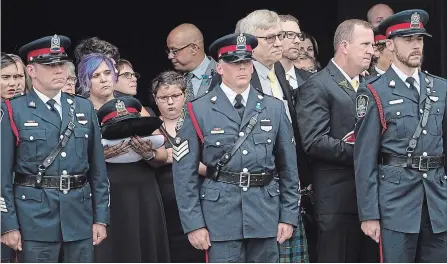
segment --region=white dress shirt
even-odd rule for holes
[[[48,109],[52,109],[51,108],[47,103],[50,99],[54,99],[56,103],[54,106],[57,109],[62,121],[62,114],[61,95],[61,91],[59,91],[57,95],[52,98],[50,98],[45,95],[37,90],[38,89],[33,88],[37,95],[43,102]]]
[[[290,85],[291,85],[293,89],[297,89],[298,88],[298,84],[296,74],[295,67],[292,67],[286,74],[286,78],[286,80],[287,78]],[[291,76],[289,77],[287,77],[287,76]]]
[[[236,98],[237,93],[230,88],[222,82],[220,86],[222,90],[225,94],[233,106],[235,105],[236,101],[235,96]],[[243,99],[242,102],[243,105],[246,106],[248,99],[250,89],[250,85],[248,88],[244,90],[245,91],[241,93]]]
[[[410,85],[410,84],[406,82],[406,79],[411,76],[408,76],[404,73],[398,68],[393,63],[391,66],[398,76],[405,84],[409,89]],[[415,80],[414,85],[417,89],[419,94],[420,94],[420,81],[419,74],[418,70],[415,70],[412,76]]]

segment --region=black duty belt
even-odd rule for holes
[[[269,184],[274,177],[274,173],[270,172],[260,173],[240,172],[236,173],[235,172],[219,171],[217,177],[215,177],[215,170],[208,168],[207,170],[206,177],[215,181],[231,184],[237,185],[240,187],[245,188],[258,186],[265,186]]]
[[[15,175],[14,184],[31,187],[47,188],[58,189],[67,193],[70,189],[74,189],[82,187],[86,184],[87,178],[85,174],[76,175],[72,175],[50,176],[46,175],[42,177],[38,175],[27,175],[16,173]],[[37,182],[39,179],[41,182]]]
[[[380,155],[379,163],[384,165],[388,165],[407,168],[417,169],[421,171],[427,171],[430,169],[434,169],[444,167],[445,159],[444,155],[438,156],[415,156],[411,157],[403,156],[395,156],[388,154],[383,154]]]

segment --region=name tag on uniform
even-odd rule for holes
[[[403,99],[399,99],[395,100],[389,101],[390,106],[391,105],[403,103]]]
[[[266,131],[264,132],[268,132],[272,130],[272,124],[270,119],[264,119],[260,121],[260,126],[261,130]]]
[[[28,122],[24,123],[24,126],[27,127],[37,127],[38,125],[38,123],[34,121],[26,121]]]
[[[439,97],[437,96],[429,96],[429,97],[432,101],[437,102],[439,99]]]
[[[87,124],[88,122],[86,118],[85,117],[84,113],[76,113],[77,121],[79,123],[83,125]]]
[[[210,130],[210,134],[224,134],[224,130],[220,128],[214,128],[211,132]]]

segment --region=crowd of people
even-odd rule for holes
[[[152,107],[142,105],[136,98],[139,74],[130,61],[122,57],[117,46],[96,37],[85,39],[73,46],[69,37],[62,35],[46,36],[22,46],[18,54],[1,53],[1,172],[2,262],[173,262],[177,263],[240,262],[447,262],[447,181],[444,151],[447,141],[444,137],[447,81],[422,71],[424,37],[431,37],[425,28],[429,15],[423,10],[407,10],[396,13],[387,5],[377,4],[368,11],[367,20],[349,19],[338,25],[333,40],[334,56],[324,68],[318,60],[319,47],[315,38],[302,30],[296,17],[264,9],[254,11],[237,21],[234,32],[215,40],[208,48],[199,27],[188,23],[178,25],[166,36],[167,56],[173,68],[157,74],[146,93],[156,101]],[[74,51],[74,60],[66,54],[71,47]]]

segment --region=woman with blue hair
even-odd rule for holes
[[[111,218],[107,233],[109,238],[95,248],[95,262],[170,262],[168,241],[163,207],[159,189],[156,181],[154,168],[165,162],[167,158],[167,152],[165,148],[152,149],[152,142],[134,135],[127,141],[123,140],[120,144],[110,147],[106,145],[104,151],[110,186],[111,201],[110,210]],[[83,56],[78,66],[78,79],[82,95],[88,97],[97,111],[108,102],[115,99],[114,90],[117,78],[113,63],[105,54],[94,53]],[[124,157],[130,150],[142,156],[138,161],[121,158],[119,162],[108,162],[119,156]]]

